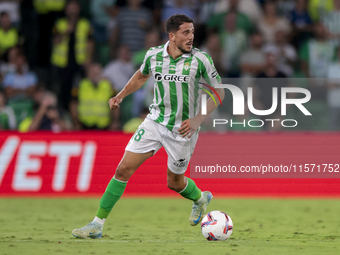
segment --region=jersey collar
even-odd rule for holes
[[[163,57],[166,57],[170,55],[168,53],[167,50],[168,47],[170,42],[168,40],[164,47],[163,52]],[[189,53],[182,54],[182,56],[180,57],[187,58],[191,56],[191,52]]]

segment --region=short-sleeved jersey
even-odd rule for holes
[[[211,57],[204,52],[194,47],[191,52],[183,55],[175,60],[168,54],[167,49],[169,42],[164,45],[150,48],[146,54],[143,63],[140,68],[141,72],[146,75],[152,74],[155,81],[154,90],[154,97],[153,102],[150,106],[150,113],[147,117],[162,125],[166,126],[172,132],[177,133],[182,122],[187,119],[192,118],[199,113],[200,103],[201,87],[205,87],[200,82],[206,83],[213,87],[222,81],[215,68]]]

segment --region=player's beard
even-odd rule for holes
[[[188,51],[184,49],[180,46],[177,46],[180,51],[184,54],[190,53],[192,51],[190,50]]]

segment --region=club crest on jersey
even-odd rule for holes
[[[190,76],[189,75],[185,75],[167,74],[162,74],[157,72],[154,76],[155,81],[166,81],[183,82],[189,82],[190,78]]]
[[[188,62],[184,64],[184,68],[187,72],[188,69],[190,69],[190,64]]]

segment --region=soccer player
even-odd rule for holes
[[[167,183],[170,189],[176,191],[185,198],[193,201],[192,211],[189,220],[190,225],[195,226],[202,220],[206,209],[212,198],[212,194],[208,191],[201,192],[193,180],[184,176],[187,167],[198,137],[199,126],[204,120],[218,105],[211,97],[206,103],[206,116],[200,112],[200,100],[199,79],[203,79],[213,87],[222,81],[218,74],[209,55],[193,47],[194,31],[193,20],[185,15],[175,14],[166,21],[166,31],[170,40],[164,45],[150,48],[146,54],[142,65],[118,94],[109,100],[110,109],[117,109],[124,98],[140,88],[152,74],[155,80],[154,100],[150,107],[150,112],[133,136],[127,146],[122,159],[117,168],[114,176],[109,183],[100,201],[100,206],[93,221],[84,227],[73,230],[72,234],[76,237],[83,238],[101,238],[104,223],[113,207],[122,195],[129,179],[140,165],[147,159],[155,154],[163,145],[168,155]],[[220,97],[222,101],[224,97],[224,89],[216,89],[218,95],[214,94],[214,99]]]

